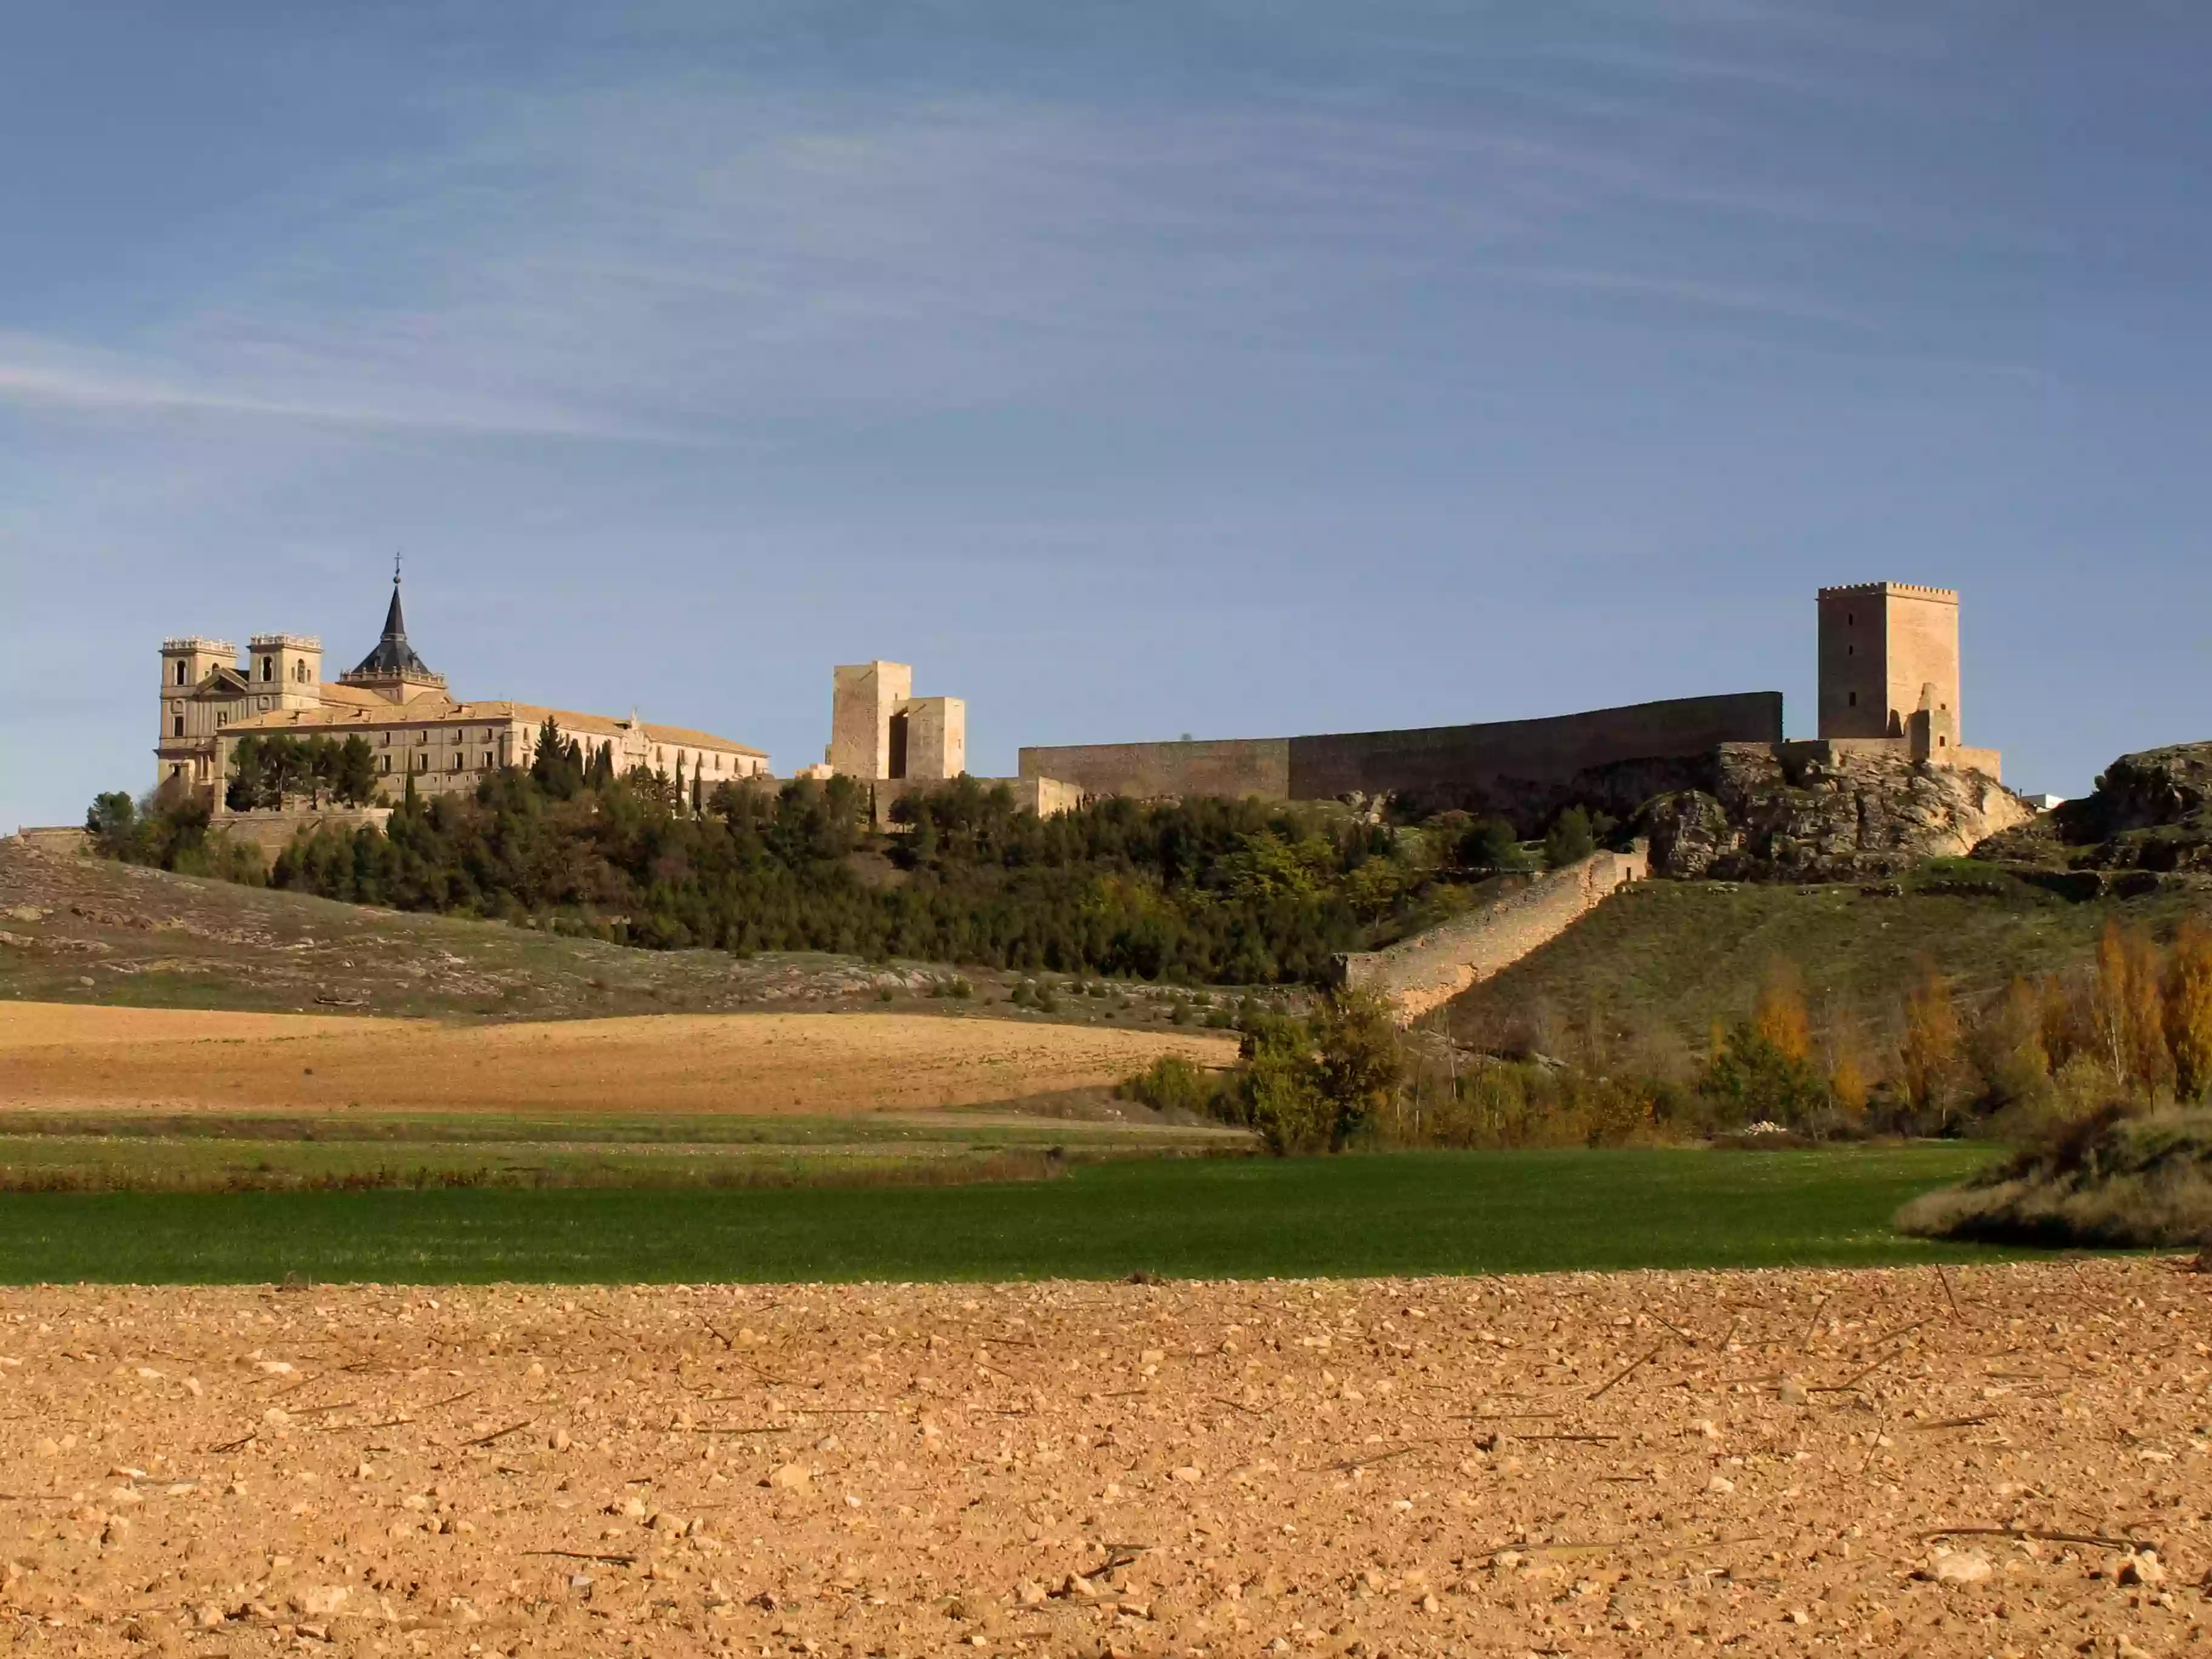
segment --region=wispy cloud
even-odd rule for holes
[[[1544,286],[1631,297],[1698,311],[1730,313],[1795,323],[1823,325],[1872,334],[1882,332],[1883,325],[1873,316],[1802,294],[1769,288],[1665,276],[1636,272],[1540,267],[1502,270],[1498,274]]]
[[[1815,325],[1864,325],[1841,303],[1741,281],[1627,276],[1607,228],[1626,214],[1726,213],[1746,224],[1878,229],[1874,210],[1536,120],[1282,99],[1150,107],[969,94],[846,100],[769,93],[738,78],[666,72],[554,88],[448,88],[442,146],[316,179],[313,197],[271,205],[267,242],[239,250],[231,281],[138,332],[139,352],[0,335],[0,401],[37,410],[227,416],[481,434],[730,443],[788,420],[1005,403],[1079,384],[1095,400],[1207,355],[1335,372],[1360,361],[1359,338],[1409,290],[1503,258],[1548,266],[1536,280]]]
[[[112,352],[91,353],[46,339],[0,334],[0,403],[115,415],[201,415],[435,432],[653,441],[683,441],[645,429],[612,426],[556,409],[526,407],[478,398],[456,398],[447,388],[396,398],[390,387],[366,387],[317,396],[311,377],[294,393],[264,391],[215,373],[141,365]]]

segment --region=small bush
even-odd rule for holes
[[[1591,856],[1596,849],[1595,838],[1589,814],[1581,806],[1571,806],[1561,812],[1545,837],[1544,850],[1547,869],[1559,870]]]
[[[2124,1105],[2114,1103],[2057,1126],[2008,1162],[1961,1185],[1917,1199],[1898,1212],[1897,1226],[1916,1235],[2002,1243],[2109,1247],[2201,1247],[2212,1243],[2212,1111],[2167,1112],[2136,1116]]]
[[[1188,1060],[1177,1056],[1162,1056],[1149,1067],[1124,1081],[1119,1091],[1125,1097],[1133,1099],[1156,1111],[1203,1118],[1218,1116],[1221,1084],[1216,1077]]]

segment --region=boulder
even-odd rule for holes
[[[1929,857],[1963,855],[1988,837],[2033,817],[2025,802],[1984,774],[1915,763],[1902,755],[1850,753],[1811,744],[1725,745],[1718,753],[1713,788],[1663,795],[1644,808],[1642,826],[1650,841],[1654,872],[1681,878],[1856,882],[1894,877]]]
[[[2030,823],[1997,834],[1974,849],[1978,858],[2028,866],[2020,873],[2051,883],[2052,866],[2063,872],[2212,872],[2212,742],[2180,744],[2118,757],[2097,780],[2094,793],[2063,804]],[[2093,889],[2066,896],[2097,896],[2110,890],[2111,883],[2099,883]]]

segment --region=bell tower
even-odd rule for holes
[[[306,708],[319,706],[322,647],[319,637],[286,633],[253,635],[249,641],[248,672],[257,712],[272,708]]]
[[[195,695],[210,675],[226,668],[235,672],[236,647],[231,641],[204,636],[165,639],[161,647],[160,722],[157,735],[157,783],[177,778],[194,784],[206,781],[208,745],[202,727],[204,723],[193,708]]]

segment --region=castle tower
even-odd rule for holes
[[[269,634],[250,638],[247,671],[258,708],[305,708],[319,706],[322,647],[319,637],[289,634]],[[259,699],[273,696],[276,701],[264,704]]]
[[[911,699],[912,672],[910,665],[879,660],[834,667],[832,732],[825,759],[836,775],[866,780],[878,780],[904,776],[908,733],[905,721],[894,722],[901,706]]]
[[[892,715],[895,738],[904,723],[903,754],[895,742],[893,761],[903,763],[891,776],[939,781],[955,779],[966,771],[964,700],[951,696],[906,700]]]
[[[1958,592],[1951,590],[1887,581],[1823,588],[1818,593],[1819,736],[1823,738],[1912,738],[1949,751],[1958,749],[1961,732]]]

